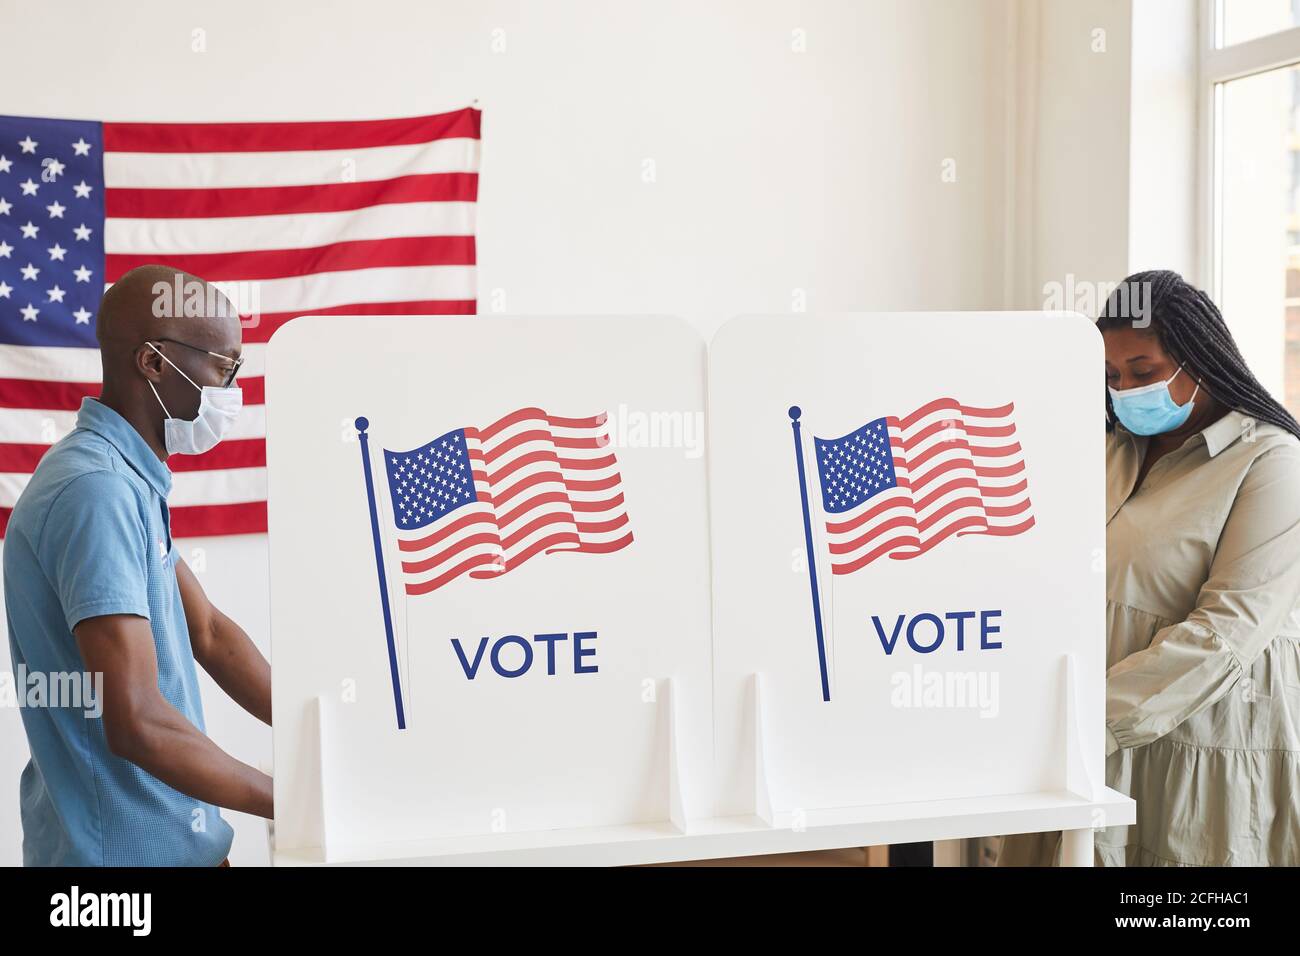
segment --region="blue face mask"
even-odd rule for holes
[[[1175,430],[1187,421],[1192,411],[1194,399],[1199,389],[1199,382],[1191,398],[1183,405],[1175,404],[1169,392],[1168,385],[1182,370],[1181,366],[1170,379],[1147,386],[1123,390],[1108,388],[1115,414],[1127,430],[1138,435],[1148,436]]]

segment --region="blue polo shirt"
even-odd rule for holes
[[[227,856],[234,832],[215,806],[184,795],[108,749],[102,719],[89,701],[52,693],[59,675],[81,675],[86,670],[72,630],[82,619],[124,613],[148,619],[152,630],[161,695],[201,732],[205,729],[195,664],[175,572],[177,554],[171,539],[167,503],[172,474],[133,427],[115,411],[93,398],[84,398],[75,428],[45,454],[12,511],[3,548],[3,580],[11,658],[31,757],[20,778],[24,865],[132,866],[137,865],[217,865]],[[46,682],[47,697],[33,697],[33,676]]]

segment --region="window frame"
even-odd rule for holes
[[[1200,0],[1198,32],[1198,118],[1200,163],[1197,255],[1200,284],[1216,302],[1222,300],[1222,224],[1221,220],[1222,184],[1219,128],[1224,83],[1300,63],[1300,25],[1228,46],[1218,45],[1223,32],[1222,10],[1226,0]]]

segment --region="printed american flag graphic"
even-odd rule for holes
[[[411,451],[382,450],[406,594],[430,593],[465,573],[474,578],[494,577],[512,570],[538,554],[564,552],[607,554],[626,548],[633,541],[617,461],[609,445],[605,413],[583,418],[557,417],[535,406],[516,410],[484,428],[464,427],[446,433]]]
[[[206,455],[172,457],[171,522],[176,536],[260,532],[266,530],[264,348],[273,330],[300,314],[473,314],[475,310],[475,220],[480,150],[480,110],[468,108],[437,115],[374,121],[200,124],[95,122],[0,116],[0,535],[14,504],[46,448],[72,428],[82,397],[99,395],[101,370],[94,332],[95,312],[104,289],[132,267],[163,263],[208,279],[228,293],[244,318],[243,411],[234,433]]]
[[[929,402],[905,417],[888,416],[872,420],[853,432],[836,439],[813,438],[833,575],[853,573],[885,555],[897,559],[915,558],[954,534],[1017,535],[1034,526],[1023,453],[1016,435],[1012,403],[997,407],[966,406],[949,397]]]

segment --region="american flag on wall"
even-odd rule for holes
[[[101,370],[94,334],[95,309],[106,286],[135,266],[160,262],[197,275],[228,291],[244,317],[243,412],[234,434],[205,455],[172,457],[171,523],[176,536],[266,531],[263,360],[265,344],[276,327],[301,314],[472,314],[476,311],[475,238],[481,111],[467,108],[437,115],[380,121],[191,124],[109,123],[0,116],[0,535],[18,496],[46,448],[72,428],[82,397],[98,395]]]
[[[576,419],[552,415],[540,408],[526,406],[482,428],[470,426],[453,430],[409,451],[382,450],[406,594],[430,593],[464,574],[476,578],[493,577],[512,570],[538,554],[562,552],[605,554],[623,549],[633,542],[616,456],[610,448],[605,413]]]
[[[813,438],[833,575],[853,573],[882,556],[905,560],[924,553],[954,534],[1017,535],[1034,525],[1023,453],[1016,435],[1012,404],[991,408],[962,405],[950,397],[931,401],[904,417],[888,416],[872,420],[853,432],[836,439]]]

